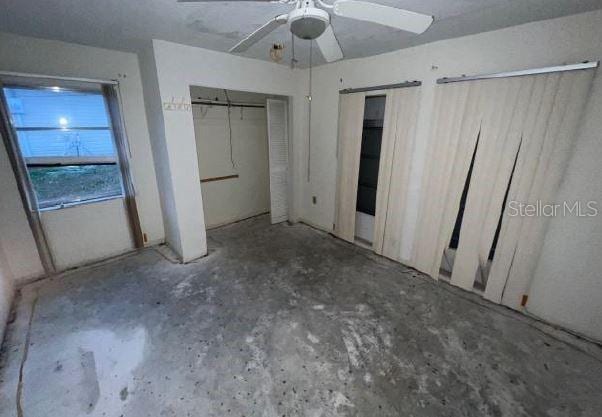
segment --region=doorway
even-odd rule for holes
[[[386,95],[378,95],[365,97],[360,158],[357,193],[356,208],[355,238],[358,243],[371,246],[373,241],[379,169],[384,122]]]

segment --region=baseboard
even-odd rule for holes
[[[256,217],[262,216],[265,215],[270,214],[270,211],[260,211],[262,212],[252,213],[247,215],[243,215],[242,217],[226,221],[222,223],[216,224],[217,225],[206,226],[206,230],[211,230],[215,229],[232,224],[236,223]]]
[[[331,229],[321,226],[303,218],[299,218],[297,222],[300,223],[304,224],[315,229],[328,233],[333,233],[333,229]]]

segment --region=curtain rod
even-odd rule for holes
[[[489,74],[467,76],[463,75],[458,77],[446,77],[437,79],[437,84],[444,84],[458,82],[488,79],[503,78],[533,75],[579,70],[583,70],[595,68],[599,67],[599,61],[591,62],[587,61],[582,63],[563,65],[539,68],[497,73]]]
[[[351,88],[343,89],[338,92],[341,94],[348,94],[360,92],[366,92],[371,91],[391,89],[411,87],[419,86],[423,85],[421,81],[406,81],[406,82],[394,84],[382,85],[370,87],[358,88]]]
[[[51,80],[68,81],[88,83],[104,84],[115,85],[119,84],[117,80],[110,80],[92,79],[86,78],[68,77],[26,73],[6,71],[0,71],[0,77],[17,77],[33,79],[42,79]]]
[[[238,107],[259,108],[265,108],[265,105],[261,104],[247,103],[228,102],[208,100],[192,100],[191,103],[197,105],[204,105],[229,107]]]

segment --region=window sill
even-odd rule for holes
[[[79,206],[97,203],[118,199],[124,199],[125,196],[122,194],[118,195],[87,200],[62,204],[38,209],[39,212],[55,211],[58,210],[76,207]]]

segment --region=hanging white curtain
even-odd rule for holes
[[[590,92],[595,70],[582,70],[546,75],[532,76],[533,93],[527,107],[521,147],[509,194],[508,201],[535,204],[539,201],[544,204],[561,203],[554,201],[576,138],[578,125]],[[493,262],[485,294],[486,298],[496,302],[501,302],[513,308],[520,308],[522,296],[528,292],[532,277],[540,255],[548,223],[548,217],[542,216],[530,217],[510,216],[511,210],[506,208],[503,219],[499,242]]]
[[[539,257],[547,224],[546,217],[512,217],[508,208],[508,202],[537,203],[552,203],[570,153],[580,115],[584,107],[594,74],[593,69],[551,74],[464,82],[437,87],[436,109],[422,191],[421,206],[413,263],[416,268],[437,279],[443,251],[448,247],[458,211],[460,199],[477,138],[478,142],[451,280],[452,284],[468,289],[472,288],[477,274],[486,268],[505,195],[511,176],[512,180],[499,238],[485,293],[485,298],[517,308],[523,295],[527,293],[530,279]]]
[[[462,191],[477,138],[478,143],[451,280],[452,284],[465,288],[472,288],[477,273],[486,267],[508,184],[512,174],[512,182],[508,195],[508,202],[537,203],[551,203],[561,180],[571,149],[580,115],[584,107],[594,74],[593,69],[541,75],[473,81],[437,86],[435,113],[422,188],[419,219],[412,263],[417,269],[438,278],[443,251],[448,247],[458,211]],[[547,224],[546,217],[512,217],[508,209],[504,213],[500,234],[485,293],[485,298],[517,308],[527,291],[531,277],[538,260]]]
[[[411,166],[417,115],[420,87],[411,87],[388,90],[387,94],[381,150],[376,201],[375,220],[373,243],[373,251],[395,260],[401,260],[400,248],[410,170]]]
[[[355,221],[359,170],[365,101],[365,93],[353,93],[340,95],[339,113],[337,159],[337,182],[335,223],[334,234],[343,239],[353,243],[355,235]]]
[[[420,210],[413,249],[413,254],[410,265],[438,280],[443,252],[449,243],[461,197],[462,191],[479,131],[484,98],[482,82],[447,84],[437,86],[435,99],[434,118],[428,145],[421,193]]]
[[[532,94],[533,84],[533,77],[495,79],[482,81],[483,102],[481,128],[461,228],[459,245],[455,256],[451,280],[452,284],[467,289],[472,289],[477,274],[485,270],[499,219],[503,202],[521,138],[528,107]],[[459,212],[456,208],[454,216]]]

